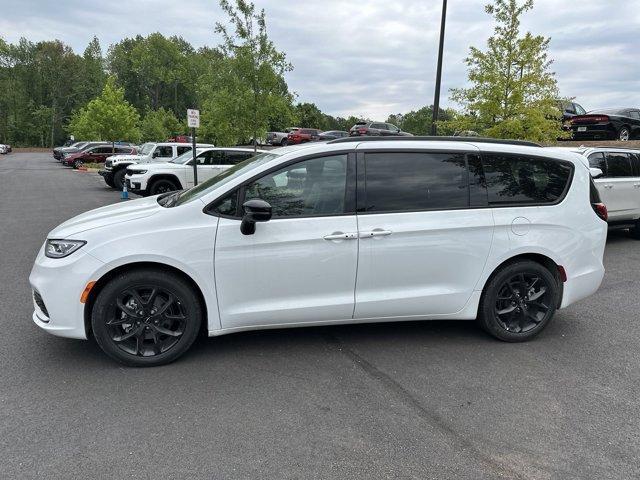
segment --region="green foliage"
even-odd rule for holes
[[[469,55],[465,60],[468,67],[469,88],[452,89],[451,98],[463,107],[465,115],[443,122],[443,126],[457,130],[473,130],[491,137],[528,139],[541,142],[554,140],[562,134],[556,100],[559,96],[555,75],[550,70],[552,62],[548,55],[549,38],[535,36],[528,32],[524,36],[520,36],[520,19],[523,13],[533,8],[533,0],[496,0],[486,6],[486,12],[494,17],[496,24],[493,36],[488,39],[486,52],[472,46]]]
[[[264,10],[257,12],[253,4],[244,0],[236,0],[234,4],[226,0],[220,0],[220,6],[229,17],[230,25],[216,24],[216,32],[222,36],[220,48],[226,58],[223,69],[217,74],[214,83],[202,85],[201,92],[205,94],[206,99],[203,108],[207,133],[221,145],[247,140],[247,131],[254,138],[263,137],[274,122],[273,111],[285,111],[290,108],[294,97],[288,90],[283,74],[293,68],[286,60],[285,54],[277,50],[268,36]]]
[[[420,109],[403,114],[391,114],[386,121],[397,126],[402,130],[417,135],[430,135],[433,116],[433,106],[425,106]],[[439,120],[444,122],[452,120],[456,112],[452,109],[440,109],[439,114]],[[449,134],[446,130],[439,128],[438,132],[442,135]]]
[[[187,129],[185,124],[177,119],[174,113],[161,107],[157,110],[152,110],[148,111],[142,120],[140,126],[142,141],[156,141],[165,140],[176,135],[183,134]]]
[[[124,99],[124,89],[116,87],[114,79],[109,77],[101,94],[92,100],[85,106],[74,112],[68,127],[69,132],[77,138],[81,138],[110,141],[128,141],[137,142],[141,135],[138,127],[139,117],[138,111]]]

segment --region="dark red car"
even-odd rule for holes
[[[70,154],[64,157],[61,161],[63,165],[77,168],[86,163],[104,163],[107,157],[114,155],[133,154],[137,154],[136,148],[132,146],[120,145],[110,146],[112,145],[100,145],[81,151]]]
[[[287,137],[287,143],[290,145],[304,143],[319,140],[320,135],[322,132],[321,130],[308,128],[300,128],[300,129],[290,132]]]

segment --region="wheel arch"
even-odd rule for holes
[[[207,305],[201,288],[193,278],[182,270],[174,266],[152,261],[139,261],[118,266],[106,272],[98,279],[88,295],[84,310],[84,325],[87,338],[92,335],[91,328],[91,316],[96,298],[109,281],[121,273],[138,269],[143,269],[147,268],[154,269],[177,275],[190,284],[199,300],[203,313],[203,321],[201,324],[201,329],[205,336],[208,331],[208,314]]]
[[[562,302],[564,285],[563,280],[561,279],[559,266],[552,258],[540,253],[521,253],[505,260],[494,268],[486,279],[482,288],[482,296],[484,296],[487,286],[495,275],[506,266],[521,260],[529,260],[538,263],[544,267],[553,275],[557,282],[559,290],[557,308],[559,308]]]
[[[152,174],[147,181],[147,191],[152,187],[153,183],[159,180],[169,180],[175,183],[176,187],[180,188],[184,188],[181,181],[175,174],[165,173]]]

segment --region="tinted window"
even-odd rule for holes
[[[177,154],[178,156],[185,153],[186,152],[191,151],[192,148],[188,146],[178,146],[177,149]]]
[[[468,207],[467,175],[464,155],[453,153],[430,153],[394,152],[392,153],[374,153],[366,154],[365,161],[366,181],[366,210],[372,212],[399,211],[411,211]]]
[[[317,158],[293,164],[275,172],[267,174],[246,187],[245,200],[259,198],[268,202],[272,207],[274,217],[325,215],[335,215],[344,213],[346,178],[347,155],[337,155]]]
[[[490,204],[498,205],[503,204],[527,204],[552,203],[561,198],[572,172],[572,167],[570,163],[552,160],[512,155],[496,154],[484,154],[483,159],[483,164],[488,193],[488,199]]]
[[[376,123],[372,123],[374,124],[371,124],[370,128],[377,129],[386,129],[386,125],[384,124]]]
[[[632,118],[636,119],[640,119],[640,111],[637,111],[633,110],[635,111],[630,111],[629,116]]]
[[[579,115],[583,115],[587,113],[586,112],[583,107],[582,107],[578,104],[573,104],[575,108],[575,112]]]
[[[158,146],[154,152],[153,156],[155,157],[168,158],[172,158],[173,156],[173,148],[170,146]]]
[[[213,207],[213,210],[219,214],[229,216],[236,216],[237,212],[237,190],[227,195],[220,200],[217,201]]]
[[[628,177],[633,176],[633,172],[632,172],[630,155],[626,153],[609,152],[607,155],[607,177]]]
[[[386,124],[386,128],[391,131],[398,131],[399,129],[395,126],[391,124]]]
[[[591,154],[588,156],[589,166],[594,168],[598,168],[602,170],[603,173],[606,177],[607,171],[606,164],[605,160],[604,153],[600,152],[596,152]]]
[[[132,152],[132,148],[128,147],[117,147],[116,149],[116,153],[124,154],[126,153],[130,153]]]
[[[640,177],[640,154],[635,153],[637,154],[630,154],[631,156],[632,165],[633,169],[633,175],[637,177]]]
[[[225,159],[224,161],[226,165],[234,165],[243,161],[253,156],[253,153],[246,152],[242,152],[227,151],[225,154]]]

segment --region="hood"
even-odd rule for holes
[[[146,156],[140,155],[114,155],[106,158],[113,161],[137,161],[146,158]]]
[[[157,202],[156,196],[154,196],[106,206],[81,214],[66,221],[54,229],[48,234],[48,238],[66,239],[85,231],[139,219],[150,216],[163,209]]]
[[[144,166],[138,165],[140,169],[151,170],[183,170],[185,167],[185,165],[168,162],[156,162],[152,163],[145,163]]]

